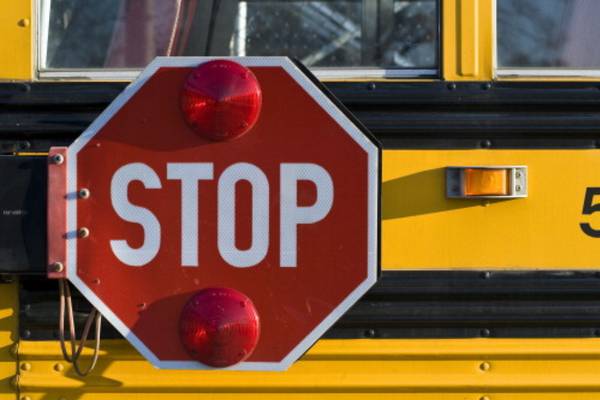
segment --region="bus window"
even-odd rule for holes
[[[511,74],[567,75],[593,73],[600,73],[600,48],[596,45],[600,34],[600,26],[597,22],[597,18],[600,13],[600,1],[596,0],[497,0],[497,61],[499,70]]]
[[[182,0],[174,1],[140,0],[41,0],[39,50],[39,68],[43,77],[45,72],[76,70],[114,70],[141,69],[156,56],[172,55],[177,56],[257,56],[284,55],[294,57],[313,69],[340,75],[395,76],[436,75],[438,67],[439,28],[438,0],[269,0]]]

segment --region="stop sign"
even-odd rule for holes
[[[84,295],[153,365],[162,368],[204,369],[228,364],[204,362],[186,344],[186,335],[214,346],[232,353],[242,361],[229,368],[240,369],[282,370],[297,359],[376,282],[378,267],[379,148],[372,139],[321,90],[315,79],[290,59],[278,58],[230,58],[250,71],[258,86],[253,110],[245,113],[255,120],[238,123],[232,109],[219,106],[233,88],[214,87],[225,83],[200,77],[223,96],[208,104],[206,99],[182,106],[185,88],[198,67],[210,61],[205,58],[157,58],[115,100],[66,151],[67,195],[66,276]],[[213,107],[228,128],[236,132],[229,141],[200,134],[185,112],[198,112]],[[207,340],[212,325],[216,341]],[[237,96],[230,105],[242,109]],[[200,318],[200,329],[189,319]],[[232,337],[245,341],[243,349]]]

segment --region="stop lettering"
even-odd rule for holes
[[[263,261],[269,249],[270,222],[269,217],[269,180],[261,168],[249,163],[236,163],[226,168],[218,179],[217,202],[217,242],[220,255],[232,267],[252,267]],[[298,225],[315,223],[323,219],[329,212],[333,204],[334,192],[333,182],[328,172],[320,166],[312,163],[281,163],[279,181],[280,192],[279,219],[280,267],[297,267],[297,237]],[[141,247],[133,248],[123,239],[109,241],[115,256],[125,265],[138,267],[149,264],[158,254],[161,244],[161,224],[152,210],[132,204],[127,196],[130,182],[139,181],[147,189],[160,189],[162,185],[160,178],[151,167],[143,163],[130,163],[119,168],[111,178],[111,201],[116,214],[124,220],[142,225],[144,237]],[[167,179],[181,181],[181,266],[198,267],[199,181],[211,181],[215,178],[213,163],[166,163]],[[242,180],[249,182],[251,186],[251,247],[240,250],[236,244],[236,184]],[[316,201],[310,206],[298,205],[297,189],[299,180],[309,181],[316,186]]]

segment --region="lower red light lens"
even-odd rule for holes
[[[225,367],[233,365],[245,360],[251,355],[257,344],[260,333],[260,324],[258,314],[251,300],[245,294],[230,288],[207,288],[196,293],[184,307],[180,317],[180,339],[190,356],[204,364],[214,367]]]
[[[181,97],[181,108],[187,124],[199,135],[210,140],[229,140],[240,136],[248,132],[254,125],[258,118],[262,103],[262,93],[258,81],[253,73],[247,68],[235,62],[227,60],[215,60],[201,64],[192,71],[185,82]]]

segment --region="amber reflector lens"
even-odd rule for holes
[[[463,178],[464,186],[463,191],[465,196],[480,196],[503,195],[508,195],[509,182],[508,175],[508,170],[504,169],[465,168],[463,174]]]
[[[248,358],[256,347],[260,333],[260,325],[257,312],[251,300],[245,294],[230,288],[209,288],[196,292],[183,308],[180,318],[180,338],[182,343],[190,356],[203,364],[214,367],[227,367],[238,363]]]
[[[192,71],[185,82],[181,96],[180,103],[184,118],[187,123],[194,132],[204,138],[218,141],[234,139],[248,132],[254,125],[258,118],[262,104],[262,93],[257,79],[251,70],[235,62],[227,60],[215,60],[201,64]]]

